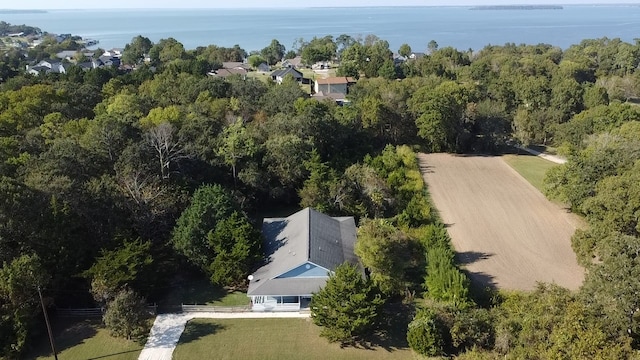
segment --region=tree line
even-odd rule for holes
[[[640,45],[605,38],[584,41],[564,51],[547,44],[488,46],[476,53],[430,44],[425,56],[396,63],[387,42],[372,35],[362,39],[345,36],[300,40],[290,52],[276,40],[256,54],[212,45],[188,51],[173,38],[154,43],[139,35],[125,47],[122,62],[136,66],[135,72],[106,67],[87,71],[71,66],[66,74],[42,74],[36,77],[23,73],[25,56],[17,50],[8,50],[0,60],[0,218],[0,353],[7,358],[19,357],[38,330],[37,287],[57,306],[140,304],[140,296],[154,302],[170,289],[170,279],[183,272],[203,273],[219,286],[241,287],[247,273],[259,262],[261,254],[255,214],[279,206],[311,206],[330,215],[354,215],[359,221],[357,253],[371,276],[362,286],[371,312],[361,328],[331,331],[330,339],[351,341],[383,320],[389,304],[426,295],[408,328],[408,343],[419,353],[487,357],[499,354],[517,357],[628,357],[636,347],[636,301],[628,282],[636,268],[633,240],[637,238],[637,138],[639,74]],[[513,138],[522,143],[556,145],[569,156],[569,163],[553,170],[547,180],[548,194],[568,202],[574,210],[585,215],[592,226],[573,237],[574,250],[590,270],[585,285],[577,295],[547,284],[532,293],[477,295],[456,265],[448,236],[431,205],[415,159],[415,151],[499,151]],[[251,77],[211,78],[205,73],[226,61],[238,61],[255,54],[270,64],[300,54],[306,63],[340,60],[339,74],[360,78],[348,94],[348,107],[311,99],[291,77],[278,85]],[[30,51],[30,59],[49,58],[56,48],[46,43]],[[403,45],[402,54],[412,53]]]

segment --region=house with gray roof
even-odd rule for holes
[[[300,68],[303,66],[302,62],[302,58],[301,56],[297,56],[291,59],[287,59],[282,62],[282,67],[288,68],[286,67]]]
[[[357,264],[358,260],[354,252],[356,237],[355,221],[353,217],[331,217],[310,208],[306,208],[285,218],[264,218],[262,231],[265,239],[265,264],[249,276],[249,285],[247,294],[251,299],[252,311],[297,311],[308,306],[311,296],[323,287],[337,266],[345,262]]]
[[[37,76],[42,73],[66,73],[65,66],[60,62],[48,60],[43,60],[33,66],[27,66],[26,68],[27,72],[33,75]]]
[[[294,68],[283,68],[285,69],[280,69],[275,71],[271,74],[272,80],[279,84],[281,84],[284,79],[287,75],[291,75],[294,79],[295,81],[299,82],[303,82],[304,77],[302,73]]]

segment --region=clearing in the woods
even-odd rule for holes
[[[508,165],[500,156],[435,154],[419,154],[420,166],[434,203],[443,221],[447,226],[460,262],[474,281],[484,285],[505,289],[531,290],[539,282],[555,283],[570,289],[577,289],[582,283],[585,271],[577,264],[576,257],[570,245],[570,239],[576,228],[577,223],[572,215],[559,205],[549,201],[533,186]]]

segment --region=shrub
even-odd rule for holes
[[[122,289],[108,305],[107,309],[103,317],[103,321],[109,330],[112,336],[125,338],[129,340],[140,340],[145,337],[149,329],[148,319],[149,315],[145,305],[145,300],[130,289]]]
[[[493,325],[493,321],[489,312],[485,309],[478,309],[470,309],[456,313],[450,331],[453,346],[460,351],[468,350],[474,348],[492,349],[495,337]]]
[[[434,311],[427,309],[423,309],[418,312],[408,327],[407,336],[408,343],[413,350],[422,355],[429,356],[436,356],[444,354],[446,329],[443,323]]]

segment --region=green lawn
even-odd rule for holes
[[[250,71],[247,73],[247,77],[250,78],[254,78],[262,81],[266,83],[271,82],[272,80],[270,74],[271,73],[265,73],[254,71]]]
[[[54,334],[54,339],[59,359],[76,359],[133,360],[137,359],[144,345],[122,339],[111,337],[108,332],[101,324],[100,319],[87,320],[69,319],[56,319],[52,324],[52,330]],[[48,337],[44,334],[34,345],[34,349],[26,354],[25,359],[53,359]]]
[[[385,348],[378,346],[366,349],[348,347],[342,348],[337,344],[329,344],[326,339],[319,336],[320,329],[312,323],[310,319],[197,319],[189,322],[173,354],[173,360],[212,359],[243,359],[247,360],[256,359],[303,359],[307,360],[320,359],[373,359],[412,359],[416,358],[404,343],[401,348],[389,347]]]
[[[215,286],[206,278],[200,279],[192,279],[186,280],[168,294],[159,302],[159,306],[174,306],[182,304],[192,304],[222,306],[233,306],[248,305],[250,301],[245,292],[236,291],[230,292],[222,288]]]
[[[506,163],[509,165],[535,187],[542,192],[543,190],[543,180],[547,170],[558,165],[550,161],[545,160],[539,157],[530,155],[504,155],[503,157]]]

